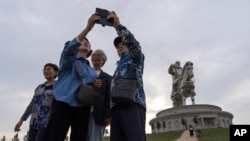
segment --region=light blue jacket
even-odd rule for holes
[[[77,54],[77,50],[80,45],[81,45],[75,37],[72,41],[65,42],[65,46],[61,54],[61,56],[59,66],[59,72],[58,79],[54,86],[54,94],[55,100],[67,103],[71,106],[77,107],[80,106],[84,106],[77,102],[76,97],[77,90],[81,83],[81,81],[79,77],[75,62],[75,60],[80,60],[80,67],[84,77],[83,83],[87,84],[88,85],[93,85],[94,80],[98,78],[96,71],[90,66],[89,61],[83,58],[79,55]]]

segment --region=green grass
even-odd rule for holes
[[[198,141],[229,141],[229,128],[214,128],[210,129],[202,129],[202,135],[201,137],[197,137]],[[147,141],[174,141],[178,139],[181,135],[184,132],[182,131],[170,131],[172,132],[157,133],[151,134],[147,134]],[[106,138],[102,141],[109,141],[109,138]]]
[[[147,134],[147,141],[172,141],[176,140],[180,137],[183,132],[184,131],[171,131],[169,132],[161,133]]]
[[[229,128],[215,128],[211,129],[203,129],[202,132],[202,136],[198,138],[198,141],[229,141]]]
[[[162,133],[147,134],[147,141],[173,141],[179,138],[183,132],[184,131],[172,131],[168,132]],[[109,138],[104,138],[104,140],[102,141],[109,141]]]

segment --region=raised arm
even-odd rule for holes
[[[72,62],[74,60],[77,53],[77,49],[80,47],[81,43],[86,37],[87,35],[91,30],[94,26],[96,21],[100,19],[100,16],[97,15],[97,13],[93,13],[88,20],[86,27],[83,29],[77,37],[70,41],[67,41],[65,44],[63,51],[62,51],[59,64],[60,70],[68,68]]]
[[[122,38],[122,42],[128,47],[128,49],[131,54],[133,62],[134,62],[138,64],[142,63],[144,60],[144,55],[142,54],[141,47],[139,43],[135,38],[133,34],[124,26],[120,23],[119,17],[117,16],[115,12],[110,12],[109,17],[108,15],[107,19],[112,19],[113,21],[113,26],[116,30],[118,35]]]
[[[82,41],[84,39],[94,26],[96,22],[96,21],[100,20],[100,16],[96,13],[95,13],[93,14],[92,14],[90,18],[89,17],[87,25],[77,37],[78,37],[79,41]]]

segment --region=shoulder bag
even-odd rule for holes
[[[78,72],[78,74],[81,80],[81,84],[78,89],[77,92],[76,97],[77,101],[78,101],[82,104],[88,106],[89,106],[93,105],[97,96],[97,92],[92,87],[87,85],[82,82],[83,78],[83,74],[81,72],[79,61],[80,60],[76,60],[75,62]]]
[[[131,104],[135,102],[135,99],[136,93],[138,90],[138,84],[137,80],[133,79],[123,79],[119,78],[115,83],[111,93],[112,100],[114,103],[121,104]]]

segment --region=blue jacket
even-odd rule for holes
[[[111,89],[112,90],[114,83],[117,79],[121,78],[138,79],[139,85],[139,89],[136,94],[136,103],[140,104],[141,105],[146,109],[146,100],[145,93],[143,87],[143,83],[142,79],[144,66],[144,55],[141,50],[141,47],[139,43],[135,38],[133,35],[125,26],[119,25],[116,30],[117,30],[118,35],[122,38],[122,42],[125,43],[128,48],[129,52],[125,53],[122,54],[118,63],[117,62],[117,67],[112,80]],[[112,103],[112,106],[116,105],[114,104],[116,103]]]
[[[83,58],[79,55],[77,54],[77,50],[80,45],[81,45],[77,40],[75,37],[72,41],[65,42],[65,46],[62,52],[59,65],[59,72],[58,79],[54,86],[54,94],[55,100],[67,103],[68,104],[75,107],[82,106],[84,106],[77,102],[76,97],[77,90],[82,82],[88,85],[93,85],[94,80],[98,77],[96,71],[90,66],[89,61]],[[80,67],[82,71],[84,78],[85,79],[81,81],[76,67],[75,60],[80,60]]]

